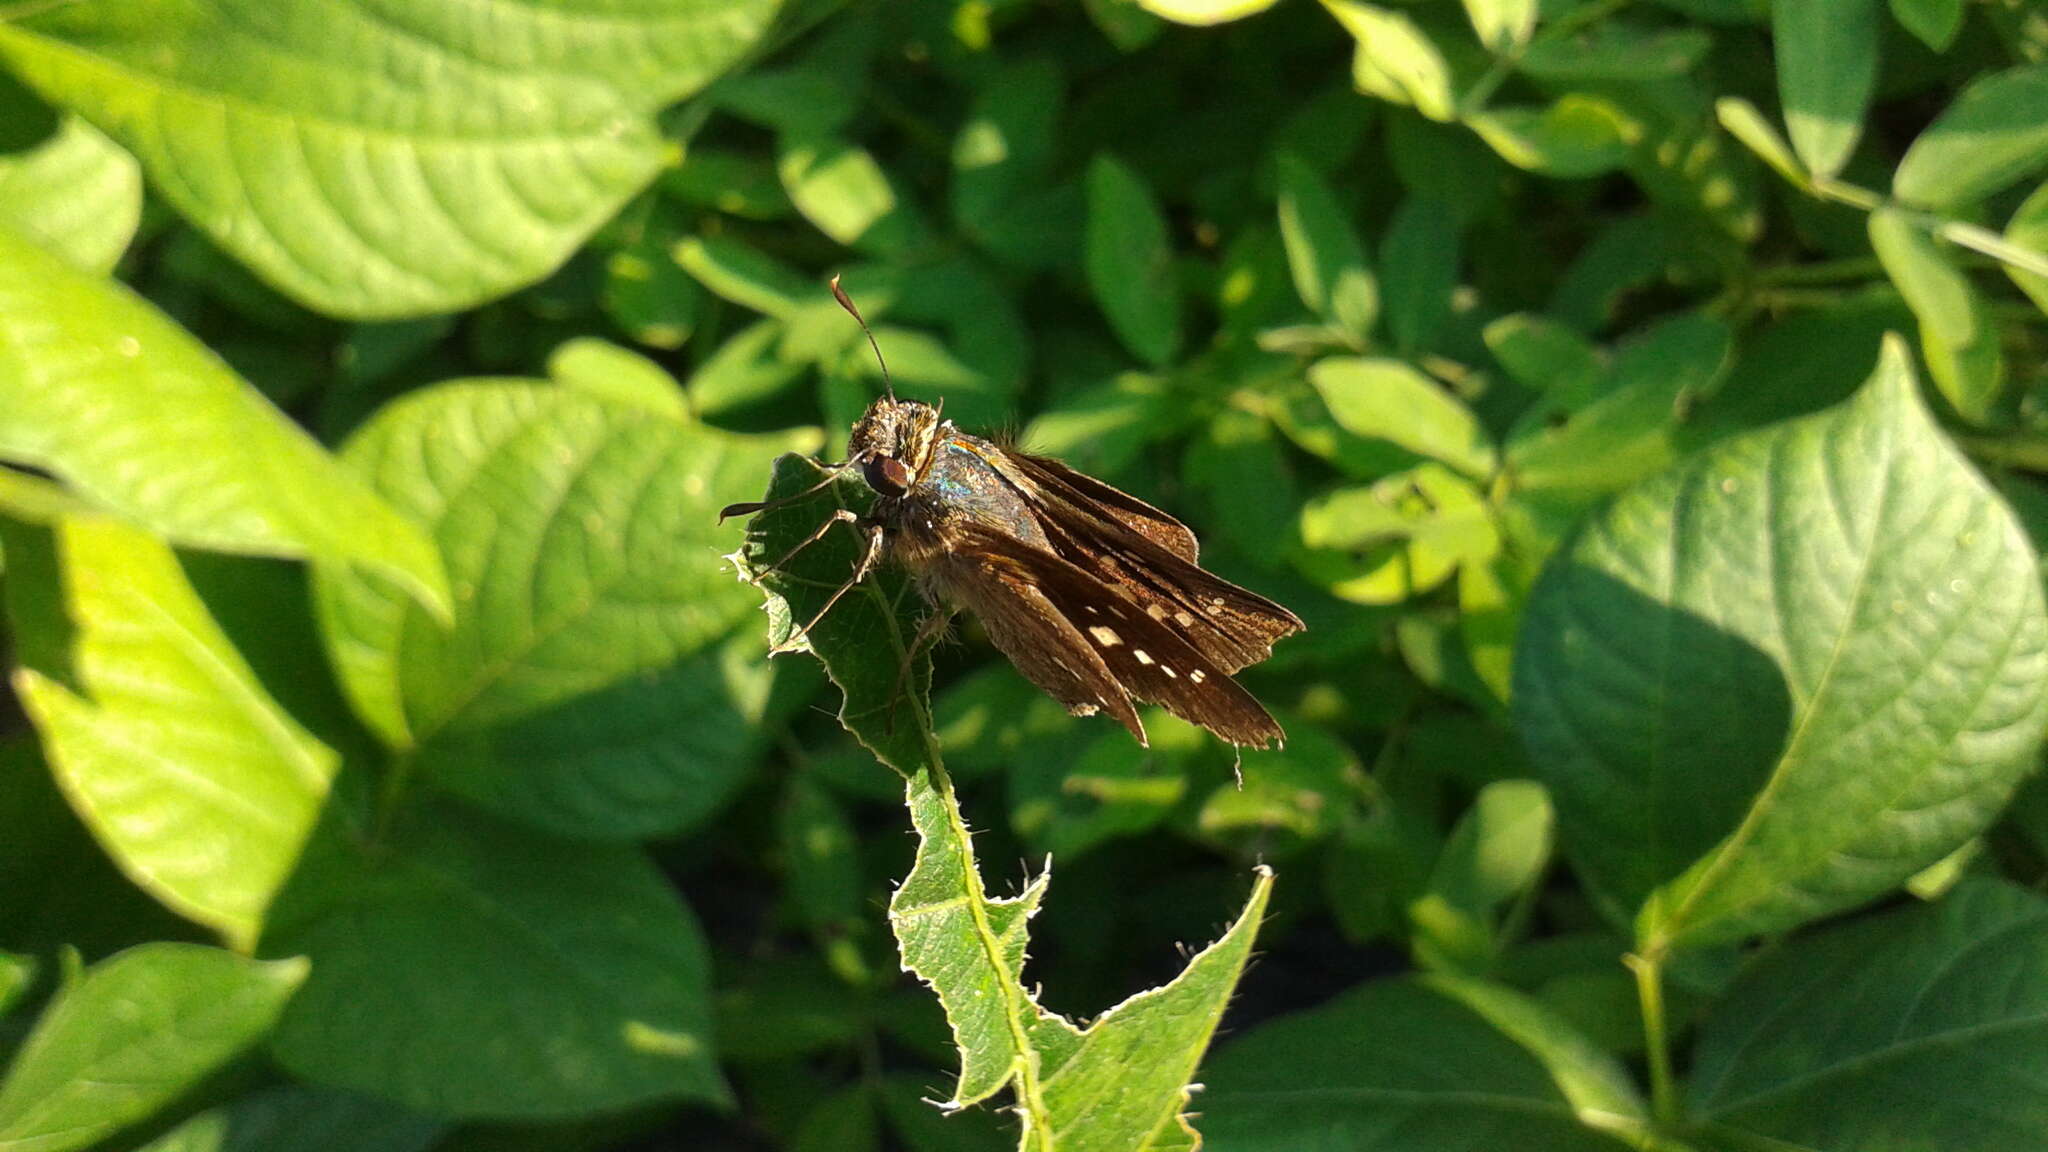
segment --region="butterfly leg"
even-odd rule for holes
[[[906,696],[914,664],[921,651],[935,643],[956,613],[956,609],[948,605],[937,606],[921,621],[918,629],[905,651],[889,693],[889,710],[884,729],[893,733],[893,722],[897,703]]]
[[[752,572],[750,579],[756,582],[779,570],[797,555],[826,536],[834,525],[842,523],[859,525],[858,515],[844,508],[837,510],[806,538],[792,547],[779,558],[764,568]]]
[[[768,655],[772,656],[795,650],[806,641],[810,632],[829,612],[846,593],[866,579],[880,559],[883,542],[883,530],[879,522],[855,519],[855,525],[866,533],[866,546],[862,558],[852,574],[829,598],[810,620],[788,638],[770,649]],[[838,522],[836,517],[827,524]]]

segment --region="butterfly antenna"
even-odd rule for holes
[[[856,320],[874,352],[883,378],[886,396],[894,402],[893,384],[885,360],[874,335],[861,313],[841,286],[839,275],[835,274],[830,281],[830,289],[837,302]]]

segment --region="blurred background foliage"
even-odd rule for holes
[[[1415,3],[978,0],[596,4],[21,0],[0,5],[0,435],[0,506],[14,695],[0,715],[0,948],[0,1041],[19,1046],[58,986],[87,1020],[94,993],[210,1016],[164,1050],[125,1048],[142,1091],[52,1105],[22,1068],[0,1091],[0,1147],[990,1149],[1015,1141],[1000,1110],[940,1115],[955,1060],[938,1006],[900,971],[882,907],[912,858],[898,779],[845,736],[809,657],[764,658],[764,617],[722,559],[740,540],[714,509],[761,493],[779,451],[837,453],[879,383],[869,351],[824,288],[835,272],[874,324],[900,392],[1127,488],[1197,529],[1206,565],[1292,607],[1310,626],[1242,678],[1287,724],[1286,748],[1242,756],[1161,714],[1148,751],[1102,720],[1070,718],[993,654],[971,624],[936,656],[935,716],[995,889],[1053,857],[1061,877],[1034,924],[1030,975],[1048,1007],[1082,1017],[1167,979],[1232,917],[1256,861],[1281,877],[1211,1079],[1215,1149],[1302,1147],[1273,1094],[1340,1049],[1360,1115],[1327,1148],[1602,1147],[1612,1079],[1645,1060],[1629,915],[1641,898],[1570,839],[1516,686],[1516,637],[1542,566],[1613,495],[1764,427],[1840,404],[1877,370],[1883,333],[1907,334],[1935,418],[2038,533],[2048,517],[2048,11],[2022,0],[1424,0]],[[2037,890],[2048,875],[2048,805],[2027,743],[1914,882],[1899,940],[2030,931],[2028,987],[2048,985]],[[1965,1142],[1881,1143],[1876,1083],[1762,1110],[1709,1028],[1695,1115],[1812,1148],[2018,1148],[2048,1120],[2038,1075]],[[1672,1031],[1687,1038],[1706,1005],[1769,1002],[1732,948],[1702,946],[1670,969]],[[1676,686],[1723,730],[1758,721],[1711,679]],[[1461,1084],[1495,1085],[1517,1105],[1479,1116],[1449,1102]],[[1931,447],[1928,485],[1975,483]],[[263,965],[183,946],[204,940],[271,960]]]

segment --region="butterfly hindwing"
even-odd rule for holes
[[[1061,557],[998,534],[970,531],[973,554],[978,558],[968,582],[993,582],[1030,603],[1032,612],[1049,609],[1058,615],[1063,652],[1055,653],[1053,679],[1068,677],[1102,696],[1099,685],[1086,672],[1100,666],[1112,680],[1118,694],[1161,705],[1176,716],[1206,728],[1232,743],[1262,746],[1282,738],[1282,729],[1248,692],[1231,680],[1228,672],[1165,622],[1148,615],[1135,601]],[[1016,652],[1005,646],[987,610],[979,612],[993,640],[1036,683],[1067,703],[1060,693],[1033,673]],[[987,593],[954,588],[955,596],[971,600]],[[1024,647],[1041,632],[1017,637]],[[1078,641],[1086,658],[1072,650]]]

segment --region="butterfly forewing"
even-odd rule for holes
[[[980,552],[957,551],[932,562],[926,573],[938,590],[979,619],[991,642],[1035,685],[1076,714],[1106,713],[1127,728],[1142,746],[1147,742],[1143,727],[1119,678],[1085,635],[1046,595],[1043,565],[1015,556],[1021,545],[992,533],[979,533],[987,543]],[[1035,549],[1024,549],[1048,560],[1058,559]]]
[[[1039,523],[1056,553],[1097,580],[1120,589],[1154,621],[1174,631],[1227,674],[1269,657],[1274,641],[1303,629],[1301,621],[1285,608],[1203,570],[1193,562],[1193,536],[1176,521],[1113,488],[1040,457],[1009,454],[1000,465],[1037,508]],[[1113,494],[1115,501],[1094,499],[1093,489]],[[1186,538],[1185,549],[1172,546],[1176,531]]]
[[[1020,631],[1014,638],[1023,654],[1007,647],[996,619],[1021,611],[1040,612],[1049,607],[1060,619],[1062,640],[1051,679],[1085,684],[1097,697],[1090,701],[1115,715],[1145,741],[1123,696],[1150,702],[1233,743],[1263,746],[1284,736],[1280,727],[1256,700],[1169,623],[1151,617],[1133,600],[1060,557],[1005,536],[971,528],[963,534],[976,563],[959,565],[959,579],[969,584],[990,583],[1027,602],[1028,609],[1005,603],[984,588],[953,588],[959,600],[984,602],[978,611],[995,643],[1041,688],[1071,704],[1027,665],[1041,631]],[[1112,679],[1106,688],[1091,672],[1099,665]]]

